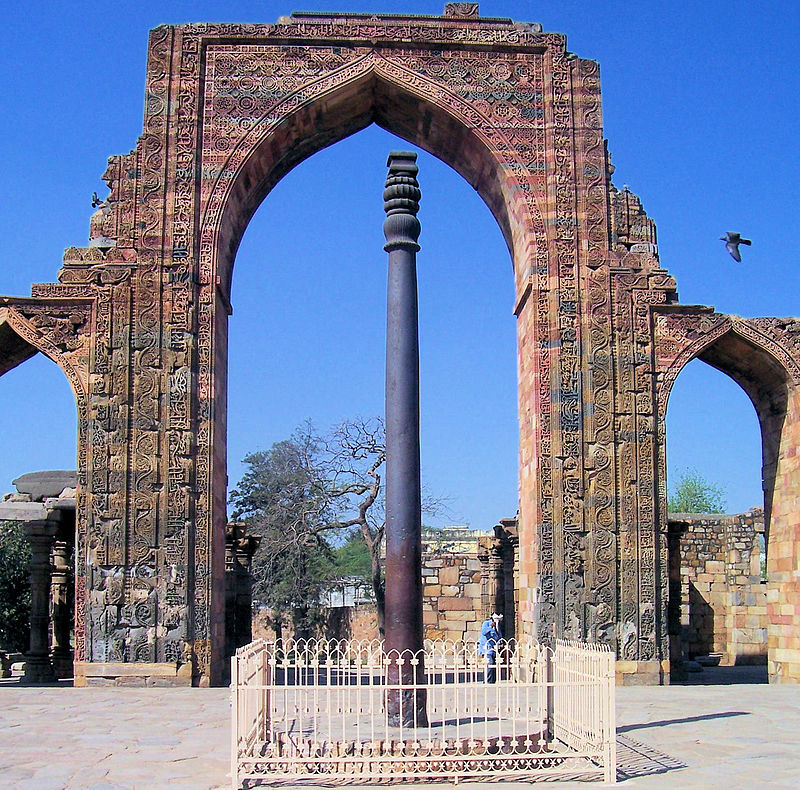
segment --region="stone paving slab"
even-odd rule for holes
[[[0,683],[0,788],[15,790],[208,790],[230,787],[230,746],[229,693],[227,689],[33,688],[5,682]],[[626,790],[657,790],[661,788],[745,790],[760,788],[800,789],[800,686],[718,685],[629,688],[617,688],[618,785]],[[469,790],[487,790],[498,786],[497,781],[461,782]],[[445,790],[450,784],[402,784],[405,789]],[[547,782],[566,788],[589,788],[598,782]],[[522,790],[532,785],[521,782],[502,782],[504,790]]]

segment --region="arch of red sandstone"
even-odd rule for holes
[[[506,158],[494,147],[493,135],[482,132],[491,123],[455,93],[373,50],[356,58],[356,62],[320,76],[302,94],[302,104],[293,93],[247,128],[239,141],[226,147],[234,149],[224,158],[219,157],[212,142],[204,149],[203,160],[216,163],[215,176],[201,199],[203,248],[213,250],[212,268],[230,290],[234,258],[244,230],[261,201],[284,174],[317,151],[374,123],[445,161],[478,191],[496,218],[513,257],[515,240],[523,241],[533,223],[528,215],[534,213],[541,227],[541,210],[535,199],[525,200],[501,174]],[[226,128],[223,118],[213,120],[212,141]]]
[[[619,679],[662,683],[668,676],[666,524],[662,495],[664,438],[657,382],[666,348],[659,321],[677,305],[676,283],[658,261],[655,228],[635,194],[614,188],[603,136],[598,64],[567,52],[565,37],[534,24],[479,17],[476,4],[455,3],[440,17],[304,14],[281,18],[276,24],[199,24],[156,28],[149,37],[144,128],[133,152],[111,158],[105,176],[111,193],[92,219],[90,247],[67,249],[57,283],[33,286],[43,337],[57,345],[76,303],[88,312],[80,330],[80,376],[86,401],[79,446],[85,542],[76,607],[76,673],[78,685],[131,676],[200,684],[220,682],[224,674],[225,400],[230,277],[235,251],[248,220],[270,188],[291,167],[320,148],[375,121],[434,154],[458,170],[483,196],[505,234],[515,266],[520,434],[520,566],[517,635],[581,637],[608,643],[617,651]],[[791,495],[797,474],[791,447],[798,389],[790,375],[776,472],[771,547],[775,573],[790,576],[789,552],[799,541]],[[776,344],[770,358],[800,360],[792,322],[761,319],[747,322]],[[800,626],[788,623],[785,653],[775,653],[783,678],[800,680]]]
[[[797,449],[800,444],[800,366],[795,352],[800,338],[800,320],[750,319],[718,314],[708,308],[684,307],[657,311],[654,316],[659,412],[662,430],[670,392],[679,373],[691,359],[698,358],[728,375],[741,386],[753,403],[760,425],[762,441],[762,482],[764,493],[764,514],[768,559],[767,612],[769,620],[768,647],[768,670],[771,681],[780,682],[794,679],[797,666],[794,650],[800,630],[800,621],[794,607],[800,592],[794,573],[800,526],[797,498],[800,487]],[[666,480],[665,447],[662,442],[661,473]]]
[[[90,434],[90,404],[89,381],[90,359],[93,340],[91,334],[95,316],[93,301],[86,299],[51,299],[46,297],[26,299],[0,297],[0,376],[39,353],[44,354],[63,371],[69,382],[76,400],[78,433],[77,442],[77,454],[78,486],[75,510],[75,550],[78,557],[87,556],[86,527],[90,521],[89,500],[86,495],[91,483],[86,475],[92,464],[93,445]],[[86,586],[86,569],[78,563],[76,577],[76,590],[84,591]],[[84,637],[83,629],[75,628],[76,650],[82,644]],[[80,602],[76,601],[76,610],[84,604],[82,596]]]

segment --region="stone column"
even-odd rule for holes
[[[501,586],[504,618],[503,623],[503,634],[505,638],[510,640],[516,637],[519,632],[518,625],[516,621],[518,609],[516,597],[517,593],[518,565],[518,524],[517,517],[500,519],[499,523],[494,527],[495,536],[499,540],[503,565]]]
[[[70,555],[70,544],[67,540],[57,539],[53,542],[52,557],[51,591],[52,611],[52,663],[56,676],[60,678],[72,676],[72,656],[70,645],[71,613],[69,603],[69,586],[72,582]]]
[[[416,178],[416,153],[394,151],[390,153],[387,164],[389,171],[384,193],[384,209],[387,215],[384,225],[388,257],[386,384],[386,545],[385,650],[407,655],[403,663],[390,663],[387,681],[391,685],[424,682],[424,667],[421,659],[415,667],[409,663],[410,653],[421,653],[423,645],[421,562],[421,510],[419,420],[419,366],[416,258],[420,225],[416,216],[421,195]],[[389,723],[394,726],[427,723],[424,691],[404,690],[400,693],[389,692],[387,702]]]
[[[252,568],[252,558],[260,543],[260,538],[246,534],[236,543],[236,553],[237,567],[235,604],[236,608],[236,622],[235,635],[237,646],[242,646],[248,644],[252,641],[252,589],[253,585]]]
[[[236,631],[236,590],[235,545],[238,523],[230,523],[226,525],[225,556],[225,653],[227,658],[233,656],[237,647],[235,635]],[[226,661],[226,671],[228,666]]]
[[[492,603],[490,586],[489,563],[489,558],[491,538],[486,537],[478,538],[478,545],[477,554],[480,565],[481,595],[481,616],[484,620],[491,616]]]
[[[237,648],[252,642],[252,558],[260,543],[260,538],[247,534],[245,522],[235,522],[227,524],[226,535],[226,648],[228,656],[232,656]]]
[[[31,597],[31,617],[30,648],[26,656],[25,681],[31,683],[43,683],[55,680],[55,675],[50,657],[49,640],[49,607],[50,603],[51,551],[54,537],[58,530],[58,525],[55,521],[43,520],[25,522],[24,529],[32,550],[30,569]]]
[[[504,545],[504,598],[505,602],[504,619],[504,635],[506,639],[513,639],[517,637],[518,629],[516,620],[517,608],[515,597],[516,586],[515,581],[518,577],[517,570],[518,557],[517,544],[517,538],[512,535]]]
[[[488,560],[489,588],[489,598],[491,611],[488,616],[496,612],[505,615],[505,609],[503,550],[502,546],[499,539],[495,538],[489,551]]]

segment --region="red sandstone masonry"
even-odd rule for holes
[[[616,189],[604,140],[598,64],[568,52],[566,38],[532,23],[480,18],[472,3],[466,16],[454,4],[443,17],[318,14],[283,17],[274,24],[200,24],[158,27],[149,34],[144,125],[133,152],[110,158],[105,177],[110,193],[91,221],[91,246],[67,249],[57,283],[34,285],[31,298],[0,297],[0,337],[13,338],[0,352],[0,372],[41,350],[70,378],[77,400],[79,432],[76,597],[76,658],[79,662],[189,665],[194,684],[219,683],[222,678],[222,562],[225,522],[225,374],[230,286],[235,252],[252,213],[285,172],[307,156],[374,121],[455,167],[486,201],[506,238],[513,261],[518,344],[520,513],[515,625],[521,636],[588,638],[614,647],[622,675],[661,683],[669,672],[665,417],[670,388],[685,364],[697,357],[728,373],[747,391],[756,407],[764,440],[765,519],[769,526],[768,613],[774,618],[789,616],[780,608],[797,600],[800,547],[800,320],[725,316],[708,307],[678,305],[676,281],[660,266],[654,224],[634,194]],[[800,627],[773,620],[769,637],[771,678],[800,683]],[[452,621],[442,633],[468,633],[465,621]]]

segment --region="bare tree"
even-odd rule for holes
[[[341,512],[338,522],[340,527],[358,529],[368,549],[370,557],[370,581],[377,609],[378,630],[382,639],[385,631],[385,587],[381,557],[385,528],[385,513],[383,504],[382,471],[386,456],[384,422],[379,418],[358,418],[353,420],[346,420],[333,430],[327,441],[327,454],[326,463],[331,485],[329,490],[339,501]]]
[[[250,468],[230,496],[234,518],[243,518],[262,539],[253,563],[256,595],[273,609],[278,631],[285,613],[291,615],[296,631],[308,631],[325,584],[335,572],[332,556],[335,542],[354,530],[361,536],[369,554],[369,581],[376,604],[379,633],[382,639],[385,629],[385,588],[382,555],[385,527],[383,472],[386,456],[385,430],[382,418],[359,418],[344,421],[322,438],[311,423],[305,423],[287,440],[277,443],[267,452],[252,453],[244,459]],[[423,498],[423,512],[430,515],[444,510],[443,499]]]
[[[382,478],[386,455],[386,445],[384,423],[380,417],[359,418],[344,421],[334,429],[323,443],[325,447],[325,463],[331,496],[338,500],[339,515],[337,524],[344,529],[356,528],[360,533],[369,552],[370,562],[370,583],[376,604],[379,633],[382,639],[385,632],[385,585],[382,552],[385,533],[385,505]],[[446,510],[444,499],[432,497],[423,493],[422,512],[433,516]]]

